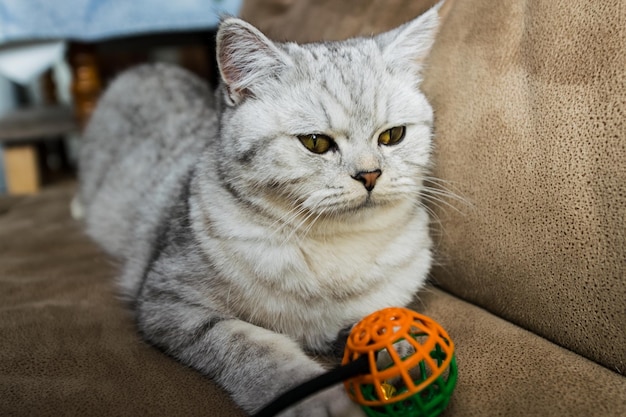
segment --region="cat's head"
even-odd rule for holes
[[[418,201],[423,179],[430,162],[433,115],[431,107],[419,89],[424,59],[431,47],[438,23],[437,9],[433,8],[416,19],[394,30],[369,38],[359,38],[338,42],[303,44],[273,42],[248,23],[233,17],[222,21],[217,36],[218,63],[222,80],[223,112],[221,121],[219,173],[222,181],[242,198],[263,209],[265,205],[303,215],[341,217],[382,207]]]

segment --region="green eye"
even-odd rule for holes
[[[399,127],[394,127],[383,132],[379,135],[378,140],[379,144],[389,146],[397,144],[401,142],[404,138],[406,129],[405,130],[405,126],[397,126]]]
[[[331,138],[325,135],[317,134],[310,134],[306,135],[299,135],[298,138],[303,145],[310,151],[317,154],[322,154],[328,152],[330,149],[335,147],[335,144]]]

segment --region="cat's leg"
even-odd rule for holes
[[[248,413],[254,413],[283,392],[325,371],[322,366],[307,356],[296,342],[285,336],[240,320],[223,316],[202,305],[193,305],[183,300],[180,295],[161,291],[147,290],[138,301],[139,328],[147,339],[180,361],[210,377],[231,394],[235,402]],[[338,385],[312,397],[280,414],[283,417],[348,417],[365,416],[359,407],[350,401],[342,386]]]

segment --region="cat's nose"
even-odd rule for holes
[[[383,172],[379,169],[371,171],[362,171],[358,173],[354,176],[352,178],[362,183],[368,192],[373,190],[375,186],[377,180]]]

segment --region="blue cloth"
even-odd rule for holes
[[[237,15],[241,6],[242,0],[0,0],[0,43],[14,41],[40,39],[70,39],[90,41],[125,35],[176,30],[196,30],[212,28],[216,26],[221,15]]]

